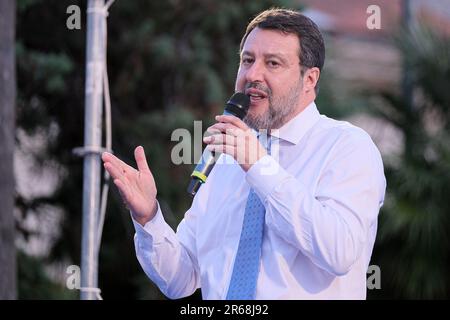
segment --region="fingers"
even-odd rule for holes
[[[113,177],[113,181],[116,186],[118,189],[121,196],[123,200],[127,205],[128,206],[130,195],[130,181],[122,171],[118,169],[113,164],[109,162],[105,162],[104,165],[106,171]]]
[[[204,138],[203,141],[208,144],[221,144],[233,146],[236,146],[237,137],[232,135],[225,134],[219,133],[220,134],[215,134]]]
[[[102,159],[104,162],[105,163],[109,162],[110,163],[119,170],[123,172],[124,173],[128,172],[132,172],[134,169],[134,168],[130,166],[115,156],[110,153],[106,152],[103,152],[102,155]]]
[[[228,115],[219,115],[214,118],[218,121],[218,122],[207,129],[207,131],[213,133],[216,131],[220,131],[224,133],[229,133],[233,134],[233,131],[237,131],[241,130],[246,132],[249,128],[242,120],[234,116]]]
[[[102,153],[102,159],[104,163],[103,165],[108,172],[113,178],[113,179],[117,179],[122,178],[123,173],[124,173],[121,167],[121,164],[116,160],[117,158],[111,154],[107,152],[103,152],[105,153]]]
[[[104,167],[107,171],[113,178],[114,179],[125,179],[124,173],[110,162],[105,162],[104,165]]]
[[[240,119],[235,116],[227,115],[219,115],[215,117],[216,121],[224,123],[228,123],[241,129],[245,131],[248,129],[248,126]]]
[[[121,182],[122,188],[121,192],[125,192],[126,188],[129,188],[131,183],[130,179],[136,171],[136,170],[119,159],[110,153],[104,152],[102,155],[102,159],[104,162],[104,167],[107,172],[111,175],[117,187],[116,180]],[[123,195],[126,193],[121,194],[124,199],[125,199]]]
[[[216,123],[208,128],[207,131],[208,133],[212,133],[212,134],[220,132],[230,134],[235,136],[238,131],[242,131],[242,129],[238,128],[235,126],[231,124],[227,123]]]
[[[112,176],[114,184],[115,184],[123,200],[129,208],[134,203],[136,203],[136,198],[142,191],[142,182],[140,173],[146,171],[150,173],[143,148],[140,146],[135,149],[134,154],[139,171],[128,165],[113,155],[106,152],[102,154],[102,159],[104,162],[104,169]]]
[[[104,162],[119,162],[119,159],[112,154],[108,152],[103,152],[101,157]]]
[[[236,156],[236,147],[228,145],[218,144],[211,144],[207,146],[207,149],[212,152],[223,153],[227,154],[233,157],[234,159]]]
[[[139,171],[144,171],[142,172],[150,171],[146,158],[145,154],[144,149],[142,146],[138,146],[135,150],[134,152],[135,158],[137,165]]]

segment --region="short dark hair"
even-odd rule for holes
[[[322,35],[317,26],[311,19],[296,11],[285,9],[273,8],[262,12],[255,17],[248,25],[245,33],[241,41],[240,48],[241,53],[246,40],[251,31],[256,28],[278,30],[282,32],[296,34],[299,39],[300,50],[299,54],[299,58],[301,66],[301,75],[303,76],[304,68],[308,68],[316,67],[321,71],[324,64],[325,56],[325,47]],[[317,82],[315,90],[317,95],[319,87]]]

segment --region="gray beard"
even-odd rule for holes
[[[273,98],[271,91],[268,96],[269,100],[269,108],[264,114],[256,115],[249,113],[247,115],[243,120],[249,127],[258,131],[266,129],[270,132],[271,129],[278,129],[288,122],[295,111],[300,93],[300,82],[298,86],[293,86],[287,95],[277,98]]]

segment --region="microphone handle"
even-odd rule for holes
[[[191,175],[191,180],[188,186],[187,191],[191,196],[195,196],[201,185],[206,182],[207,177],[213,168],[215,164],[215,153],[205,149],[199,161]],[[236,115],[225,110],[224,109],[223,115]]]

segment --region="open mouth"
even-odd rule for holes
[[[252,101],[255,100],[261,100],[265,98],[266,97],[261,96],[263,95],[254,94],[250,94],[249,96]]]
[[[246,89],[246,94],[249,96],[250,100],[252,103],[257,102],[263,100],[267,98],[267,94],[263,91],[252,88],[247,90]]]

